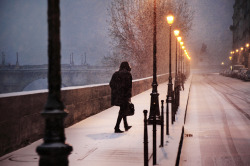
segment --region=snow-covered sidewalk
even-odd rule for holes
[[[134,126],[128,131],[120,134],[114,133],[114,129],[119,109],[120,108],[115,106],[88,118],[70,127],[65,130],[66,138],[67,143],[73,146],[72,154],[69,157],[69,165],[72,166],[113,166],[124,166],[142,166],[144,161],[143,146],[143,135],[144,128],[143,119],[144,117],[143,112],[146,108],[149,112],[150,106],[150,93],[153,91],[150,89],[132,98],[132,102],[134,103],[136,112],[134,116],[128,117],[128,124]],[[189,77],[185,84],[185,91],[181,91],[180,107],[177,113],[176,121],[172,126],[170,123],[170,135],[168,136],[164,132],[164,147],[159,148],[160,140],[160,126],[157,126],[157,165],[175,165],[180,140],[184,123],[184,118],[191,78]],[[35,151],[36,147],[43,142],[42,139],[35,142],[30,145],[8,154],[0,158],[0,166],[37,166],[38,164],[39,157]],[[158,85],[159,101],[164,100],[165,103],[167,91],[167,83],[168,82]],[[152,125],[148,126],[149,148],[149,165],[152,165]],[[121,123],[120,129],[124,131],[123,120]],[[164,113],[166,109],[166,104],[164,104]]]

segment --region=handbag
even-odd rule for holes
[[[130,102],[129,102],[127,111],[126,116],[130,116],[134,115],[135,109],[134,108],[134,104]]]

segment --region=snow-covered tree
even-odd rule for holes
[[[143,77],[152,75],[153,44],[153,0],[113,0],[108,9],[110,18],[108,20],[110,24],[109,30],[109,34],[111,38],[112,50],[112,55],[103,59],[111,65],[115,64],[119,65],[119,62],[126,60],[130,63],[133,69],[132,71],[136,77]],[[170,10],[175,16],[175,22],[173,27],[178,27],[182,34],[182,36],[187,36],[190,29],[191,29],[193,16],[193,12],[188,5],[187,0],[165,1],[167,0],[156,0],[157,4],[157,52],[157,61],[158,73],[167,72],[168,57],[169,27],[166,21],[166,16]]]

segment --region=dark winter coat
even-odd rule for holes
[[[109,84],[111,88],[111,105],[122,106],[120,105],[126,102],[129,102],[132,95],[132,77],[131,73],[127,70],[126,69],[122,69],[120,70],[115,72],[113,75]]]

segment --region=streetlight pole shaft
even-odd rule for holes
[[[183,82],[183,66],[182,68],[183,64],[183,50],[181,53],[181,74],[182,76],[181,77]]]
[[[159,114],[159,104],[158,97],[159,95],[157,91],[157,86],[158,86],[156,78],[156,73],[157,69],[156,62],[156,53],[157,49],[156,36],[156,0],[154,0],[154,21],[154,26],[153,43],[153,81],[152,85],[151,102],[151,106],[150,110],[151,116],[153,112],[153,117],[153,152],[153,165],[156,165],[157,156],[156,143],[156,122],[156,115],[158,118],[159,123],[160,121]],[[157,115],[158,113],[158,117]]]
[[[172,81],[172,74],[171,67],[172,69],[171,64],[171,26],[170,24],[170,28],[169,41],[169,76],[168,91],[168,97],[169,95],[171,102],[172,100],[172,84],[173,86]]]
[[[176,39],[176,59],[175,57],[176,61],[175,74],[175,110],[176,108],[175,113],[176,113],[178,109],[179,103],[179,84],[178,69],[177,71],[178,67],[178,62],[177,64],[178,60],[178,54],[177,50],[178,51],[177,47],[178,49],[177,41],[177,37]]]
[[[152,91],[157,92],[157,82],[156,77],[157,67],[156,63],[157,63],[156,57],[157,49],[156,32],[157,34],[156,29],[156,0],[154,0],[154,25],[153,40],[153,86],[154,84],[153,89],[154,90]]]
[[[176,68],[175,73],[175,79],[177,79],[177,70],[178,66],[177,61],[178,60],[177,53],[177,39],[176,42],[176,66],[175,70]],[[177,84],[176,86],[178,86]]]
[[[171,64],[171,25],[170,28],[170,32],[169,36],[170,34],[169,41],[169,64],[170,62],[169,67],[169,82],[172,83],[172,74],[171,67],[172,69]],[[171,88],[171,90],[172,90],[172,89]]]
[[[179,43],[179,56],[178,56],[178,74],[180,76],[180,55],[181,55],[181,44]],[[181,78],[179,77],[179,78]],[[180,80],[179,80],[180,81]],[[179,83],[180,83],[180,82]]]

